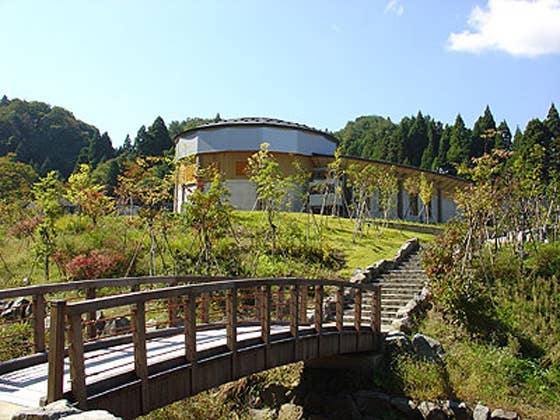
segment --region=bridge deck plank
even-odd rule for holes
[[[0,401],[18,404],[31,407],[39,405],[40,399],[46,395],[47,391],[48,363],[43,363],[34,366],[0,375]],[[128,343],[107,348],[86,352],[85,372],[87,385],[102,381],[120,374],[134,371],[134,358],[133,343]],[[149,339],[146,344],[149,365],[183,356],[185,352],[185,343],[183,333],[174,336]],[[225,328],[197,331],[196,335],[198,352],[227,345],[227,336]],[[261,330],[260,326],[239,326],[237,330],[238,341],[241,342],[260,337]],[[70,391],[70,366],[67,356],[64,361],[64,392]],[[289,332],[289,325],[271,325],[271,336]]]

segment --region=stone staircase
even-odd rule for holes
[[[421,269],[420,262],[420,255],[418,251],[414,251],[405,260],[392,269],[388,270],[373,280],[381,285],[381,323],[383,331],[387,331],[395,318],[399,309],[403,308],[416,294],[422,290],[428,279],[426,273]],[[364,294],[362,305],[363,322],[370,322],[371,306],[371,298],[368,294]],[[353,305],[350,305],[344,312],[344,322],[352,322],[354,309]]]
[[[379,277],[379,283],[381,286],[381,317],[382,327],[388,327],[396,317],[398,310],[402,308],[427,284],[428,278],[420,265],[420,256],[418,251],[409,256],[407,259],[394,269],[388,271]]]

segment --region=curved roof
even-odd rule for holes
[[[305,131],[320,135],[333,142],[338,144],[338,140],[331,133],[314,128],[303,124],[291,122],[273,118],[259,117],[243,117],[245,118],[228,119],[204,124],[191,128],[180,133],[175,138],[175,143],[182,136],[191,132],[208,129],[213,129],[223,127],[246,126],[263,126],[296,129]]]

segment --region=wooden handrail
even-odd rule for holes
[[[335,280],[300,279],[294,278],[264,278],[260,279],[242,279],[212,282],[213,283],[194,284],[182,286],[170,287],[154,290],[135,292],[114,296],[108,296],[85,301],[68,303],[67,308],[68,313],[77,313],[82,314],[88,312],[122,306],[131,305],[139,302],[143,302],[181,296],[190,293],[197,294],[219,291],[226,291],[233,287],[242,288],[264,286],[289,286],[296,284],[313,286],[317,285],[328,286],[342,286],[359,290],[375,291],[381,287],[377,284],[369,284],[350,283],[343,281]]]
[[[225,292],[226,332],[226,346],[232,359],[230,378],[238,377],[236,361],[238,356],[237,317],[239,306],[239,290],[253,288],[260,297],[254,301],[261,306],[257,312],[261,327],[261,340],[263,344],[267,367],[271,346],[271,314],[275,309],[277,318],[281,318],[281,309],[271,302],[271,286],[278,288],[277,300],[284,291],[289,291],[289,334],[296,343],[299,339],[299,326],[307,308],[303,306],[303,296],[307,296],[310,287],[314,288],[314,319],[312,326],[318,339],[317,343],[320,350],[323,337],[323,301],[326,287],[336,287],[336,329],[339,335],[339,350],[343,328],[344,288],[354,290],[354,328],[358,334],[355,339],[357,344],[362,326],[362,292],[373,292],[371,323],[372,332],[380,332],[380,286],[376,284],[358,284],[335,280],[284,278],[222,280],[217,282],[169,287],[153,290],[133,292],[120,295],[95,298],[80,302],[52,302],[51,307],[53,323],[51,327],[51,351],[49,355],[49,379],[47,401],[51,402],[61,397],[62,391],[64,352],[64,333],[66,329],[69,344],[68,353],[70,361],[71,389],[74,398],[83,409],[87,407],[87,390],[85,378],[84,339],[82,332],[82,318],[85,313],[88,317],[97,310],[127,306],[131,306],[132,330],[134,353],[134,372],[141,385],[143,411],[148,411],[150,406],[149,396],[146,321],[146,303],[150,301],[163,300],[182,307],[184,318],[183,328],[185,348],[184,357],[194,370],[197,364],[196,333],[197,329],[196,310],[196,300],[198,296],[209,298],[216,292]],[[178,313],[174,312],[169,321],[169,326],[174,327]],[[204,301],[200,307],[204,312]]]

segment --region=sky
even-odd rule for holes
[[[128,133],[133,138],[141,125],[150,125],[158,115],[168,122],[193,117],[213,118],[219,111],[222,118],[265,116],[307,124],[320,129],[339,130],[349,121],[363,115],[382,115],[397,123],[404,116],[415,115],[419,110],[445,123],[452,123],[459,112],[470,127],[488,104],[498,122],[505,118],[512,129],[519,125],[522,130],[531,118],[545,118],[552,101],[560,108],[560,0],[331,0],[208,0],[202,1],[86,0],[0,0],[0,95],[47,102],[71,110],[76,117],[109,133],[114,145],[120,145]]]

